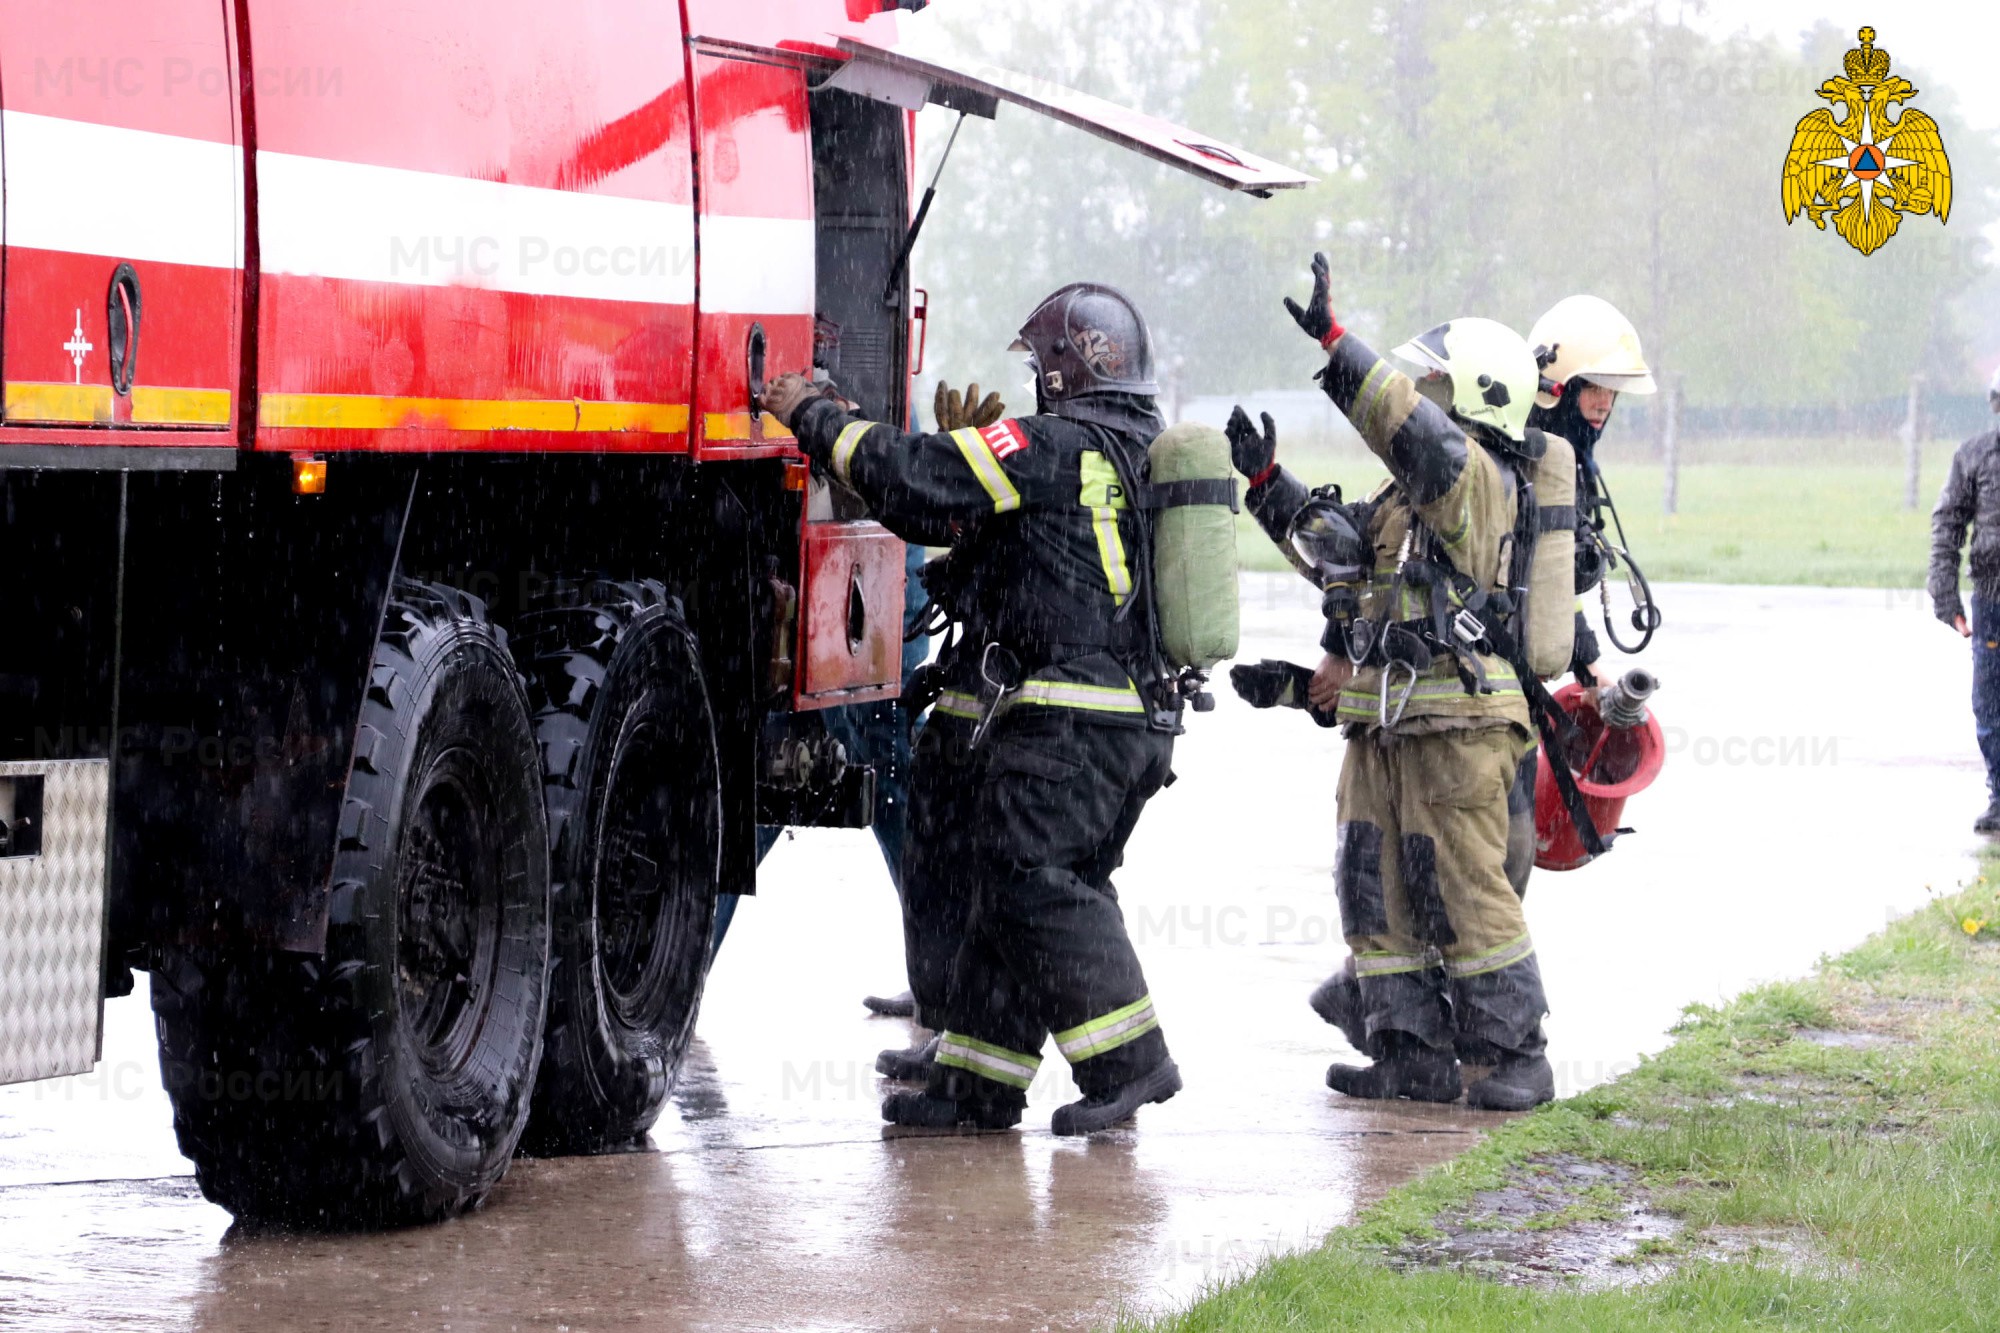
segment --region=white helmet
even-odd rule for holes
[[[1559,302],[1537,321],[1528,338],[1546,379],[1559,387],[1579,378],[1622,393],[1653,394],[1658,388],[1646,363],[1637,333],[1630,321],[1608,302],[1592,295],[1574,295]],[[1553,408],[1558,400],[1554,393],[1538,393],[1537,403],[1544,408]]]
[[[1538,367],[1528,344],[1516,332],[1491,319],[1465,317],[1442,324],[1395,348],[1393,354],[1428,370],[1443,372],[1451,381],[1451,410],[1461,419],[1490,426],[1515,442],[1522,442],[1538,382]]]

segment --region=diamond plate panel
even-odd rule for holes
[[[43,776],[42,851],[36,856],[0,859],[0,1084],[90,1071],[98,1058],[102,1003],[101,954],[105,912],[109,764],[102,760],[58,763],[0,763],[0,776]]]

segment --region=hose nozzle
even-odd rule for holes
[[[1660,686],[1657,676],[1642,668],[1633,668],[1616,682],[1601,689],[1598,696],[1599,713],[1608,729],[1628,729],[1642,725],[1648,717],[1647,702]]]

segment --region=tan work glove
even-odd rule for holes
[[[979,384],[973,383],[963,395],[940,380],[937,386],[934,401],[934,416],[938,432],[945,433],[966,428],[983,428],[994,424],[1004,418],[1006,410],[997,392],[987,394],[982,401],[979,394]]]

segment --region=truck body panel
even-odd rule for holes
[[[910,424],[913,314],[908,270],[917,109],[930,102],[990,117],[1003,102],[1054,115],[1234,189],[1282,189],[1303,179],[1188,131],[1008,75],[896,56],[894,8],[877,0],[570,0],[350,0],[79,0],[0,10],[0,562],[14,590],[0,652],[0,852],[0,917],[0,1017],[0,1048],[0,1082],[78,1068],[103,994],[173,952],[321,954],[370,665],[398,579],[469,593],[500,633],[588,580],[656,580],[685,608],[716,733],[723,891],[754,892],[757,820],[865,823],[873,784],[829,742],[820,710],[894,698],[900,687],[905,551],[849,494],[813,475],[758,395],[781,372],[824,371],[868,418]],[[67,914],[62,985],[34,991],[51,903]],[[62,857],[33,830],[59,807]],[[95,774],[96,805],[74,795],[78,774]],[[93,930],[108,968],[76,950]]]

